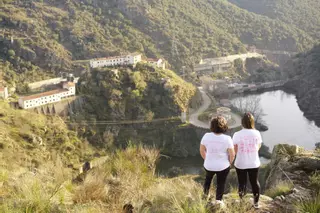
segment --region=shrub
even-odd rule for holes
[[[318,171],[314,173],[310,178],[311,186],[318,192],[320,192],[320,172]]]
[[[297,209],[301,211],[302,212],[315,213],[319,213],[320,211],[320,194],[319,194],[313,198],[314,199],[304,201],[297,203]]]
[[[282,181],[277,184],[276,184],[271,188],[267,190],[266,189],[265,195],[270,196],[268,197],[274,198],[278,196],[289,194],[290,192],[293,188],[293,184],[287,181]]]

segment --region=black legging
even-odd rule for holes
[[[225,185],[227,176],[228,176],[230,170],[230,166],[226,169],[221,171],[209,171],[205,169],[206,171],[206,178],[204,184],[204,194],[207,195],[208,195],[211,183],[213,178],[216,173],[217,177],[217,183],[216,196],[216,200],[222,200],[224,192]]]
[[[239,185],[238,190],[240,198],[241,198],[246,195],[247,191],[247,175],[248,173],[250,183],[251,185],[254,198],[254,202],[256,203],[259,201],[260,193],[260,185],[258,179],[259,168],[249,169],[240,169],[236,168],[236,169],[238,180]]]

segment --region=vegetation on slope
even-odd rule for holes
[[[179,68],[183,65],[191,66],[202,57],[211,57],[246,51],[244,44],[253,44],[263,49],[277,49],[295,51],[306,49],[315,42],[308,34],[291,24],[250,13],[233,5],[227,1],[217,0],[186,1],[178,0],[173,2],[168,0],[156,1],[138,1],[132,2],[128,0],[114,1],[91,0],[79,1],[72,0],[10,1],[5,0],[0,2],[0,43],[1,47],[0,56],[2,60],[10,62],[9,69],[19,73],[29,72],[32,76],[26,80],[31,81],[37,70],[58,74],[59,72],[75,70],[72,64],[72,60],[87,59],[100,56],[118,55],[125,52],[139,51],[150,57],[159,57],[164,56],[175,68]]]
[[[302,30],[309,35],[316,39],[320,38],[319,30],[320,32],[320,2],[317,0],[306,0],[302,1],[298,0],[262,0],[258,1],[252,0],[228,0],[231,2],[242,8],[254,13],[262,15],[270,18],[275,20],[279,20],[283,22],[288,24],[293,25]]]
[[[196,95],[196,88],[191,84],[184,81],[173,72],[169,70],[156,69],[144,64],[138,64],[134,69],[129,67],[107,68],[96,69],[82,76],[79,83],[78,91],[84,101],[82,107],[83,111],[77,112],[70,117],[71,126],[85,137],[91,142],[104,147],[111,148],[125,146],[131,140],[139,140],[145,144],[154,145],[167,153],[176,154],[185,156],[197,146],[198,140],[195,131],[191,131],[187,132],[185,128],[179,127],[181,112],[186,112],[190,106],[200,94]],[[190,143],[184,145],[183,138],[185,139],[190,137]],[[109,121],[117,122],[113,126],[107,125]],[[176,146],[185,146],[182,149],[174,148]],[[137,121],[141,123],[134,123]]]
[[[169,179],[155,176],[155,164],[158,158],[159,154],[158,150],[145,148],[138,146],[131,145],[123,151],[117,151],[111,155],[106,163],[94,168],[84,175],[84,180],[78,183],[70,181],[72,177],[66,168],[59,163],[51,164],[47,164],[43,167],[39,168],[36,173],[24,173],[18,177],[12,177],[13,173],[8,173],[5,179],[1,180],[6,193],[2,195],[7,202],[0,203],[0,211],[6,213],[38,212],[44,213],[55,212],[59,213],[68,212],[81,212],[85,213],[92,212],[122,212],[124,204],[131,204],[136,212],[169,213],[209,213],[211,208],[202,197],[202,185],[195,180],[196,176],[186,176]],[[251,212],[251,204],[247,197],[242,204],[234,205],[234,201],[238,195],[234,194],[225,197],[227,208],[230,212]],[[210,193],[215,194],[214,189]],[[263,202],[266,200],[262,197]]]
[[[69,131],[63,120],[56,117],[47,117],[43,115],[21,110],[12,109],[7,103],[0,101],[0,145],[2,154],[1,157],[2,166],[9,171],[20,170],[19,166],[27,168],[36,168],[44,162],[57,158],[57,156],[61,156],[62,163],[76,169],[79,163],[91,158],[95,151],[90,145],[82,142],[73,131]],[[11,166],[7,163],[14,162],[17,167]]]
[[[311,50],[307,52],[299,54],[286,64],[284,71],[289,77],[296,77],[296,80],[287,84],[286,86],[297,95],[298,102],[301,109],[305,112],[305,116],[311,119],[315,119],[319,123],[318,114],[320,107],[319,99],[320,97],[320,45],[317,45]]]

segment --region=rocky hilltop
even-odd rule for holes
[[[313,202],[320,202],[319,198],[316,197],[320,186],[320,176],[318,172],[320,169],[320,151],[307,151],[302,148],[295,145],[280,144],[275,146],[272,155],[271,161],[268,166],[269,170],[267,177],[265,186],[268,191],[278,185],[282,186],[286,185],[288,190],[280,195],[277,195],[272,203],[276,208],[281,209],[281,212],[299,212],[297,206],[301,203],[307,202],[310,200],[317,199]],[[304,211],[300,209],[300,212],[306,212],[306,210]]]

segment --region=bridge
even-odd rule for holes
[[[287,80],[281,80],[279,81],[275,81],[262,83],[250,84],[229,84],[228,87],[229,92],[233,93],[237,93],[252,92],[264,89],[268,89],[280,87],[284,86],[285,83],[287,83]]]
[[[221,72],[226,71],[233,66],[233,62],[237,59],[240,59],[244,61],[248,58],[260,58],[264,56],[260,54],[253,52],[248,52],[250,53],[243,54],[229,55],[229,56],[214,58],[209,58],[202,60],[201,60],[199,64],[195,65],[194,70],[196,72],[205,72],[209,73],[216,72]]]
[[[295,55],[299,53],[297,52],[281,51],[272,50],[260,49],[256,49],[256,52],[260,54],[266,54],[281,55],[286,55],[290,56],[290,57]]]

